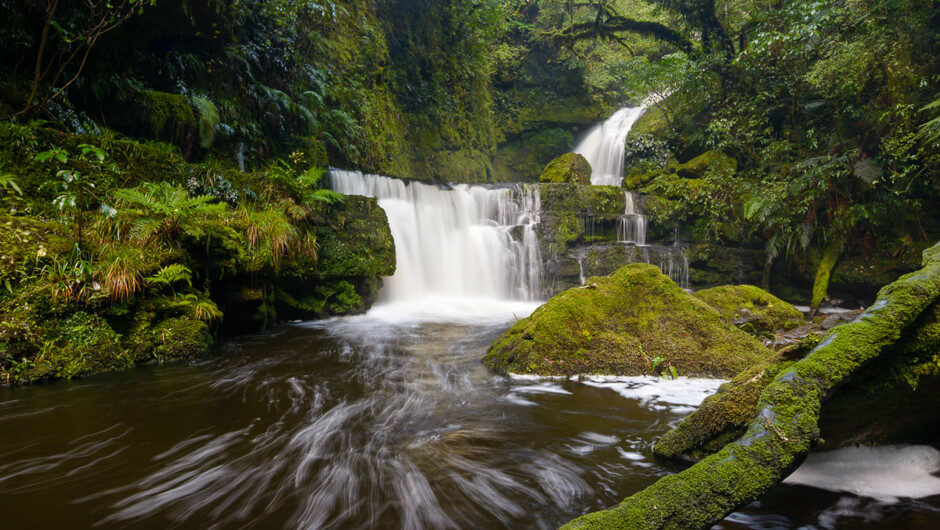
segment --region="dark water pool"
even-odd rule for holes
[[[633,380],[616,384],[512,381],[490,374],[479,362],[486,347],[508,324],[376,323],[362,317],[323,324],[291,326],[277,333],[229,343],[205,359],[29,388],[0,389],[0,528],[531,528],[553,528],[580,514],[608,506],[681,467],[651,458],[652,442],[691,409],[711,386],[693,381],[667,383]],[[721,528],[940,528],[939,498],[888,504],[801,486],[786,486],[723,522]]]

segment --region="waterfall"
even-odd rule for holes
[[[584,156],[592,167],[591,183],[595,185],[610,185],[619,186],[623,179],[623,165],[626,137],[634,124],[646,110],[642,107],[624,108],[617,111],[606,121],[602,124],[593,128],[573,150]]]
[[[625,208],[624,213],[621,217],[618,229],[618,242],[631,243],[641,246],[646,245],[647,218],[639,212],[636,203],[635,198],[631,192],[625,192]]]
[[[665,254],[661,257],[659,267],[671,280],[682,288],[688,290],[690,289],[690,279],[689,262],[682,249],[678,247],[669,247],[676,250]]]
[[[534,225],[539,224],[540,200],[537,186],[498,187],[459,185],[446,189],[431,185],[350,171],[332,169],[327,176],[331,189],[344,194],[376,197],[387,215],[396,249],[397,267],[395,274],[385,280],[380,296],[380,302],[399,302],[434,297],[454,299],[536,300],[541,298],[542,258]]]

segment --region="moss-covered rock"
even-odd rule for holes
[[[198,320],[178,318],[171,318],[163,321],[150,330],[155,342],[153,353],[158,359],[172,359],[196,356],[207,352],[212,343],[212,339],[207,323]]]
[[[699,179],[705,176],[708,171],[732,172],[736,170],[738,162],[734,159],[717,151],[708,151],[686,162],[675,166],[675,173],[683,178],[692,179]]]
[[[557,295],[527,318],[518,322],[491,345],[484,359],[485,364],[496,371],[545,375],[605,374],[634,375],[654,373],[672,367],[681,375],[729,377],[769,356],[770,352],[752,337],[724,323],[718,312],[680,288],[654,266],[643,264],[626,265],[610,276],[590,278],[584,287],[569,290]]]
[[[556,157],[568,151],[574,142],[574,136],[570,130],[556,127],[547,127],[524,132],[506,143],[499,146],[493,159],[493,163],[498,181],[510,182],[515,181],[534,181],[546,165]]]
[[[198,138],[199,126],[196,110],[187,96],[148,90],[138,93],[135,101],[136,117],[136,123],[129,123],[126,130],[131,134],[164,140],[179,146],[187,156],[192,151]]]
[[[354,277],[367,277],[390,276],[394,273],[396,265],[395,248],[386,214],[374,198],[347,196],[341,206],[318,219],[316,233],[319,249],[317,262],[309,264],[309,268],[298,266],[284,271],[284,275],[302,278],[309,276],[318,279],[340,279]]]
[[[750,285],[726,285],[698,291],[694,295],[719,311],[725,321],[750,333],[763,336],[782,329],[789,330],[805,323],[804,315],[792,305],[757,287]]]
[[[653,135],[659,137],[663,136],[668,130],[669,126],[662,111],[656,107],[651,107],[635,122],[627,137],[628,142],[631,137],[639,135]]]
[[[714,395],[707,397],[699,407],[655,443],[653,450],[656,455],[666,458],[683,458],[698,460],[717,451],[743,434],[749,422],[753,420],[761,393],[776,377],[815,347],[823,337],[819,334],[810,334],[802,340],[776,352],[761,362],[743,371],[721,386]]]
[[[548,258],[552,259],[564,256],[570,248],[580,243],[588,243],[587,238],[600,236],[603,240],[616,241],[616,228],[624,209],[624,191],[614,186],[596,186],[571,183],[539,183],[538,188],[542,208],[541,221],[537,228],[543,253]]]
[[[900,341],[867,367],[823,404],[820,414],[820,430],[824,442],[821,449],[830,449],[861,444],[934,443],[940,435],[940,425],[936,420],[936,411],[940,409],[940,304],[934,304],[903,335]]]
[[[122,346],[120,338],[104,319],[97,315],[84,311],[73,311],[66,305],[40,299],[34,304],[27,304],[10,311],[4,311],[0,317],[0,383],[31,383],[53,379],[67,379],[125,368],[133,364]]]
[[[556,158],[547,164],[539,177],[539,182],[558,183],[573,183],[589,185],[592,169],[587,160],[581,155],[577,153],[566,153]]]
[[[708,287],[732,283],[741,284],[760,284],[763,269],[764,255],[762,250],[743,249],[713,244],[695,244],[690,246],[687,253],[690,267],[690,281],[693,286]]]

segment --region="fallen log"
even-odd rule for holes
[[[800,465],[812,447],[820,442],[819,416],[822,403],[862,368],[873,361],[900,338],[902,334],[920,315],[940,298],[940,243],[924,252],[923,269],[905,276],[881,290],[875,303],[852,322],[836,328],[806,357],[783,371],[761,392],[756,414],[743,436],[684,471],[665,477],[610,509],[585,515],[570,522],[563,528],[620,528],[643,529],[708,527],[738,508],[750,503],[785,478]]]

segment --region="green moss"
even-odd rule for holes
[[[497,371],[546,375],[572,375],[589,373],[635,375],[654,373],[652,359],[658,356],[665,360],[656,368],[663,371],[672,365],[681,375],[730,376],[766,357],[770,353],[760,343],[738,330],[723,323],[718,312],[678,287],[655,266],[643,264],[627,265],[610,276],[590,278],[583,288],[570,289],[554,297],[529,317],[518,322],[490,347],[484,359],[486,365]]]
[[[191,148],[196,139],[199,132],[199,120],[192,104],[186,96],[155,91],[146,90],[137,94],[137,102],[142,113],[142,120],[147,124],[147,136],[168,141],[185,148]]]
[[[693,244],[687,251],[690,267],[690,282],[696,286],[711,286],[728,284],[729,282],[759,284],[761,279],[764,259],[763,251],[737,248],[713,244]]]
[[[67,312],[67,308],[60,306],[49,306],[41,303],[36,305],[29,305],[4,314],[0,324],[0,382],[13,383],[31,383],[51,379],[69,379],[123,368],[132,364],[122,348],[118,336],[105,320],[98,316],[84,311]]]
[[[618,216],[623,213],[624,205],[624,191],[614,186],[604,186],[582,185],[574,183],[540,183],[538,187],[543,212],[573,213],[579,215],[602,216]]]
[[[196,356],[207,352],[212,343],[212,338],[206,323],[198,320],[171,318],[161,322],[150,330],[155,344],[153,354],[159,359],[172,359]]]
[[[778,330],[789,330],[805,323],[804,315],[790,304],[757,287],[749,285],[738,285],[736,286],[723,286],[697,291],[694,295],[719,311],[725,322],[741,327],[748,324],[755,332],[751,334],[763,335],[770,334]]]
[[[704,177],[706,173],[710,171],[727,172],[734,172],[737,168],[737,161],[731,157],[715,151],[708,151],[682,164],[678,164],[675,168],[675,173],[683,178],[690,179],[700,179]]]
[[[829,280],[831,272],[841,255],[844,247],[842,240],[832,242],[828,245],[823,253],[822,258],[818,266],[813,286],[813,294],[811,304],[811,309],[814,313],[826,298],[828,292]]]
[[[511,141],[499,146],[493,161],[494,166],[503,165],[503,171],[497,170],[498,180],[503,182],[536,180],[543,168],[553,159],[569,150],[574,142],[574,136],[570,130],[552,127],[525,132]]]
[[[656,442],[653,450],[656,455],[667,458],[687,457],[694,459],[700,459],[719,450],[742,435],[757,413],[757,406],[761,393],[776,377],[791,366],[795,360],[803,357],[821,341],[821,334],[811,334],[799,342],[782,349],[760,363],[741,372],[730,381],[722,385],[715,394],[706,398],[702,405]]]
[[[604,239],[612,241],[616,241],[616,227],[624,207],[624,191],[614,186],[595,186],[570,183],[539,183],[538,188],[542,207],[541,224],[539,232],[543,251],[552,256],[563,256],[569,248],[580,242],[587,242],[585,224],[594,223],[593,235],[597,236],[598,240]],[[603,233],[605,222],[609,227],[608,234]]]
[[[547,164],[539,177],[540,182],[557,183],[574,183],[586,185],[590,184],[592,169],[590,165],[582,155],[575,153],[566,153],[556,158]]]
[[[287,276],[323,279],[388,276],[394,274],[396,263],[394,243],[385,213],[378,205],[376,199],[348,196],[341,207],[318,219],[316,232],[318,244],[320,248],[317,262],[306,267],[294,267],[282,273]]]
[[[367,307],[367,303],[359,294],[354,284],[344,280],[337,280],[313,286],[292,285],[290,291],[283,288],[278,288],[276,294],[278,303],[286,305],[289,309],[286,313],[303,318],[321,318],[364,311]]]
[[[636,121],[631,129],[627,139],[628,142],[631,136],[645,134],[650,134],[661,138],[669,129],[663,113],[660,109],[654,106],[650,108]]]
[[[820,416],[820,425],[826,448],[831,449],[849,445],[908,443],[933,443],[940,428],[935,421],[936,411],[940,405],[940,316],[940,305],[935,305],[924,313],[903,335],[900,341],[869,365],[864,368],[823,405]]]

